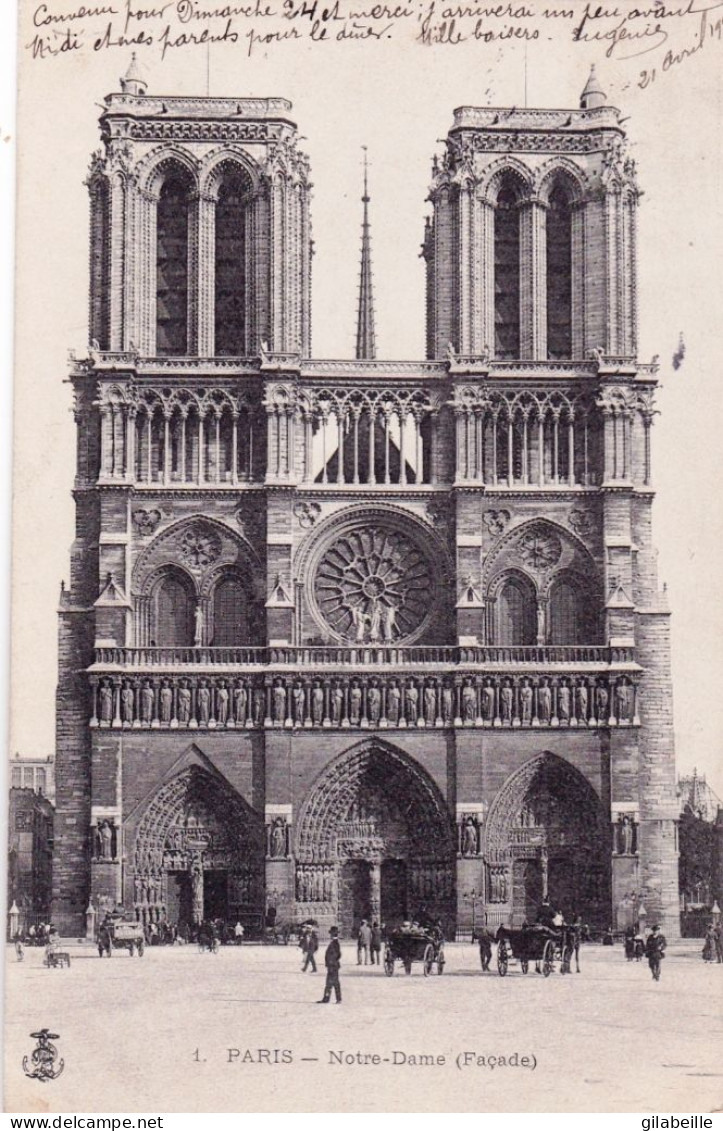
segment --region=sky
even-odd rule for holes
[[[722,798],[723,674],[723,572],[720,561],[723,527],[720,501],[723,382],[720,373],[721,152],[720,140],[722,73],[719,45],[646,81],[641,75],[651,59],[605,58],[606,44],[577,45],[559,39],[523,46],[465,44],[458,48],[347,44],[325,52],[307,42],[283,44],[248,55],[242,48],[216,47],[140,58],[152,94],[216,95],[288,97],[311,163],[313,189],[313,356],[353,357],[361,227],[362,145],[368,147],[378,357],[409,359],[424,357],[424,275],[420,252],[431,163],[459,105],[523,105],[525,81],[529,106],[576,107],[593,60],[610,102],[622,108],[643,192],[639,217],[639,335],[641,360],[661,356],[660,387],[653,435],[654,533],[673,618],[673,662],[677,754],[680,773],[697,766]],[[11,754],[41,756],[53,751],[57,600],[61,579],[66,579],[73,528],[74,425],[67,374],[68,349],[84,355],[87,344],[88,204],[84,181],[91,152],[98,147],[98,105],[128,67],[129,51],[32,62],[24,51],[19,95],[13,520]],[[670,362],[682,333],[686,344],[685,362],[676,373]],[[28,41],[30,4],[21,18],[20,42]]]

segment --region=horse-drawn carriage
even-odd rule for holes
[[[105,955],[111,958],[114,950],[127,950],[131,956],[137,954],[142,958],[145,948],[145,939],[143,927],[140,922],[124,920],[118,917],[108,916],[98,929],[97,941],[98,953],[101,958]]]
[[[435,966],[438,974],[442,974],[445,965],[444,938],[440,929],[436,927],[427,929],[403,927],[392,931],[387,938],[384,955],[384,968],[387,976],[393,976],[396,961],[402,963],[406,974],[411,974],[413,962],[421,962],[424,976],[431,974]]]
[[[537,969],[547,978],[557,965],[561,974],[570,973],[573,955],[576,961],[576,968],[579,973],[579,937],[575,927],[564,924],[558,927],[549,927],[538,924],[515,929],[501,926],[497,933],[497,967],[500,975],[505,977],[512,961],[518,961],[522,973],[527,975],[531,961],[535,963]]]

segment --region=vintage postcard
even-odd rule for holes
[[[720,378],[723,3],[446,3],[442,0],[21,0],[18,21],[18,156],[14,405],[12,671],[5,1002],[5,1110],[12,1112],[712,1112],[721,1108],[723,781]]]

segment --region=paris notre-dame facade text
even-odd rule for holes
[[[597,927],[626,926],[644,908],[673,937],[678,930],[676,817],[668,609],[658,586],[651,532],[651,435],[657,367],[637,360],[636,216],[640,194],[617,111],[592,74],[576,110],[459,108],[433,172],[423,250],[427,282],[426,361],[376,360],[366,183],[356,359],[312,359],[310,180],[287,100],[150,96],[134,64],[101,113],[102,146],[90,165],[90,341],[88,357],[71,363],[77,428],[76,521],[69,587],[61,590],[57,714],[57,806],[53,917],[62,932],[84,930],[87,910],[121,902],[142,919],[194,922],[215,915],[259,926],[270,905],[287,921],[312,916],[349,934],[364,916],[390,923],[409,916],[440,918],[450,931],[471,921],[520,925],[545,897]]]

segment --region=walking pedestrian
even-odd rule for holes
[[[479,947],[481,965],[482,971],[486,972],[490,970],[490,964],[492,956],[492,946],[493,936],[486,927],[482,927],[477,936]]]
[[[330,940],[325,953],[326,979],[323,998],[318,1003],[330,1003],[332,989],[334,990],[336,1003],[341,1003],[341,992],[339,978],[339,973],[341,962],[341,950],[338,938],[338,929],[334,925],[330,929]]]
[[[656,982],[660,979],[661,963],[665,956],[664,952],[667,945],[667,941],[664,935],[660,931],[659,925],[655,923],[646,941],[646,955],[653,978]]]
[[[382,931],[377,921],[374,921],[371,928],[370,951],[370,955],[371,963],[379,965],[381,962],[381,953]]]
[[[311,972],[316,973],[317,969],[315,955],[318,949],[318,936],[316,930],[311,926],[305,933],[303,951],[304,949],[305,959],[302,969],[304,973],[310,966]]]
[[[714,944],[717,963],[723,963],[723,929],[720,923],[715,925],[713,932]]]
[[[362,965],[362,957],[364,965],[368,964],[369,949],[371,941],[371,929],[366,920],[362,920],[359,930],[357,944],[357,951],[358,965]]]
[[[715,944],[714,927],[711,922],[706,929],[702,954],[704,962],[712,963],[714,959],[715,949]]]

